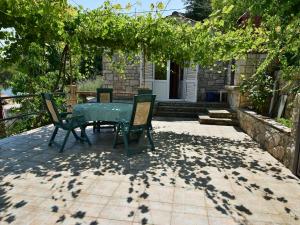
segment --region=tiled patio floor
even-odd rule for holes
[[[56,147],[48,147],[47,143],[53,127],[45,127],[17,136],[8,138],[0,141],[0,224],[32,224],[36,225],[57,224],[124,225],[135,224],[177,225],[228,224],[300,224],[300,181],[265,151],[261,150],[251,139],[237,128],[231,127],[199,125],[197,121],[153,121],[155,132],[154,137],[157,148],[155,152],[142,153],[129,159],[123,152],[122,146],[115,150],[111,149],[112,133],[93,134],[90,129],[88,133],[94,146],[78,143],[71,137],[64,153],[60,154]]]

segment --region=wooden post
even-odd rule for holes
[[[6,130],[5,123],[2,121],[0,121],[0,138],[3,137],[7,136],[6,135]],[[4,115],[3,106],[2,99],[0,99],[0,120],[4,119]]]
[[[294,152],[295,151],[293,163],[293,172],[294,172],[296,176],[300,177],[300,94],[298,94],[295,99],[294,105],[293,120],[292,136],[295,146]]]
[[[73,107],[76,103],[77,105],[77,86],[75,85],[68,85],[67,87],[66,85],[67,91],[67,110],[68,112],[72,112],[73,111]]]

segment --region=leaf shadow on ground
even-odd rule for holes
[[[256,157],[263,152],[255,143],[249,140],[234,140],[226,138],[193,135],[184,133],[166,132],[155,132],[154,136],[156,148],[155,152],[145,152],[128,158],[121,148],[115,150],[111,148],[111,138],[106,135],[92,134],[93,147],[89,148],[80,144],[76,145],[71,141],[65,153],[59,154],[56,149],[47,147],[47,141],[50,135],[49,128],[24,136],[17,137],[14,144],[2,145],[1,159],[0,204],[0,221],[11,223],[18,219],[14,213],[16,209],[20,210],[28,204],[25,198],[13,203],[10,193],[15,189],[14,181],[22,179],[24,174],[30,174],[41,179],[44,185],[53,183],[51,189],[60,195],[52,196],[53,204],[47,205],[53,214],[57,215],[57,223],[63,223],[69,216],[61,213],[61,208],[68,199],[76,200],[82,193],[83,188],[88,180],[106,176],[125,176],[129,185],[127,196],[123,196],[127,201],[128,206],[139,199],[144,200],[134,209],[128,213],[128,218],[133,218],[138,214],[139,222],[143,224],[150,223],[148,215],[152,208],[146,203],[153,197],[149,191],[153,185],[160,186],[174,186],[179,189],[181,185],[205,192],[204,193],[209,205],[223,215],[232,218],[239,224],[247,224],[248,218],[255,214],[246,202],[240,203],[235,192],[231,192],[214,183],[219,180],[227,180],[248,193],[262,193],[261,197],[262,201],[276,201],[293,220],[298,220],[297,215],[287,206],[288,200],[283,196],[278,195],[266,184],[256,184],[248,175],[262,173],[282,182],[295,180],[292,176],[283,174],[279,163],[274,164],[262,162]],[[85,219],[87,212],[79,207],[76,211],[70,212],[70,217],[79,221]],[[97,224],[97,220],[92,220],[89,224]],[[108,144],[103,146],[99,145],[106,140]],[[11,177],[11,181],[4,181],[7,176]],[[246,175],[242,173],[240,169],[248,171]],[[81,176],[89,170],[89,176]],[[179,180],[183,184],[177,184]],[[68,172],[69,176],[64,175]]]

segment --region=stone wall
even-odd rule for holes
[[[111,63],[108,58],[103,57],[103,72],[104,82],[103,87],[109,88],[113,88],[114,90],[114,95],[120,96],[137,94],[137,91],[140,86],[140,66],[139,64],[135,64],[127,65],[124,74],[119,74],[116,70],[112,68]]]
[[[241,81],[241,76],[249,77],[255,73],[258,67],[262,61],[266,58],[266,54],[256,54],[252,53],[247,55],[246,59],[237,60],[235,64],[234,79],[232,83],[231,78],[231,63],[228,67],[227,77],[226,82],[227,80],[227,84],[225,87],[228,93],[228,101],[231,108],[236,109],[240,107],[246,107],[251,105],[250,101],[248,100],[247,96],[244,95],[240,93],[239,88]]]
[[[198,100],[201,101],[205,101],[206,97],[206,93],[209,91],[214,91],[218,92],[225,89],[227,66],[223,63],[217,63],[216,67],[210,68],[201,68],[199,65],[198,76]]]
[[[269,153],[288,168],[292,170],[293,166],[294,150],[294,139],[292,136],[291,129],[284,126],[278,123],[274,120],[270,118],[261,116],[250,110],[238,109],[237,113],[240,126],[247,134],[260,144],[262,148],[266,149]]]

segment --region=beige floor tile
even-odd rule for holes
[[[232,218],[216,217],[209,217],[209,225],[238,225],[243,224],[242,221],[236,221]]]
[[[139,207],[144,208],[148,208],[150,210],[157,210],[171,212],[173,209],[173,204],[169,203],[161,202],[157,202],[145,200],[140,200],[139,203]]]
[[[98,217],[100,214],[102,210],[105,206],[106,205],[104,205],[89,203],[75,202],[69,209],[69,211],[71,215],[76,217],[78,215],[79,218],[82,215],[80,214],[84,214],[84,217]]]
[[[108,203],[110,199],[110,197],[106,196],[93,195],[91,194],[82,193],[82,195],[81,193],[77,199],[78,202],[88,203],[92,203],[97,204],[104,205]]]
[[[187,205],[178,204],[174,204],[173,207],[173,212],[183,213],[192,214],[207,216],[207,208],[203,206]]]
[[[264,151],[244,133],[232,127],[199,125],[198,121],[185,121],[174,118],[167,121],[153,121],[156,151],[141,154],[128,158],[122,148],[112,149],[111,145],[113,137],[111,133],[93,133],[89,126],[88,133],[93,143],[92,147],[76,142],[72,137],[68,142],[68,146],[63,154],[58,153],[57,147],[48,147],[47,143],[53,130],[53,126],[44,127],[16,136],[0,140],[0,181],[1,193],[0,206],[2,210],[0,224],[5,223],[28,225],[32,223],[41,224],[68,224],[73,225],[77,223],[91,225],[134,225],[146,223],[154,225],[163,224],[193,224],[223,224],[298,225],[300,214],[299,204],[300,190],[300,180],[294,177],[289,170],[276,161],[268,152]],[[62,141],[64,133],[59,133],[57,141]]]
[[[174,213],[173,212],[172,217],[171,225],[208,225],[208,217],[206,216],[198,215],[194,214],[180,213]]]
[[[200,190],[191,190],[183,188],[175,188],[174,195],[174,203],[177,204],[189,205],[200,206],[205,206],[205,199],[204,195],[205,195],[204,191]]]
[[[105,196],[113,196],[113,195],[115,191],[118,187],[120,183],[118,182],[112,181],[103,180],[99,181],[90,186],[85,192],[88,194],[98,195]]]
[[[144,193],[141,194],[140,198],[144,200],[154,201],[158,202],[173,203],[173,201],[174,187],[160,186],[154,185],[150,185],[149,188],[146,188]]]
[[[106,219],[116,220],[129,221],[133,221],[135,215],[136,209],[136,208],[123,207],[117,206],[112,206],[108,205],[104,207],[99,216],[99,218]]]
[[[128,207],[133,208],[137,208],[139,204],[138,199],[134,199],[130,197],[125,198],[121,198],[111,197],[108,201],[107,205],[112,206]]]
[[[149,211],[140,209],[140,210],[137,211],[135,216],[134,218],[134,222],[138,222],[141,224],[148,224],[163,225],[167,225],[171,223],[171,217],[172,213],[167,211],[156,210],[150,209]]]

